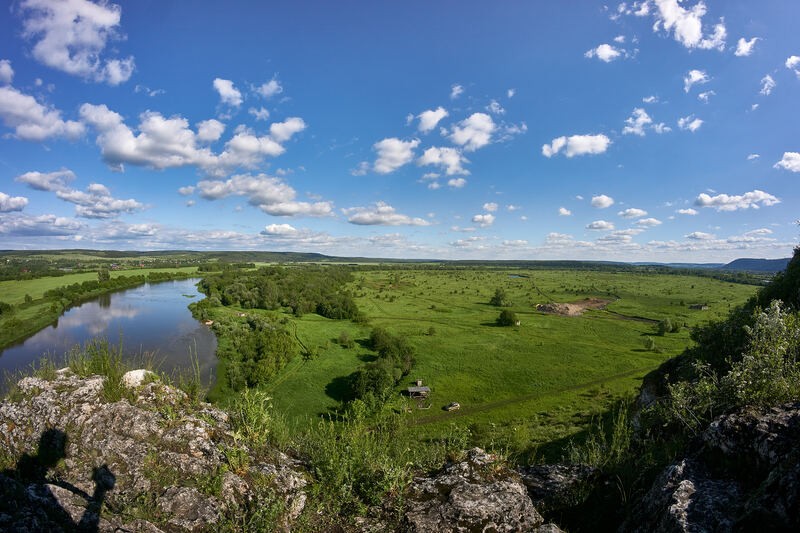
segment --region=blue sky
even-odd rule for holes
[[[0,248],[206,249],[288,250],[350,256],[473,259],[583,259],[714,262],[743,257],[787,257],[798,240],[800,188],[800,3],[783,1],[514,2],[440,1],[372,2],[269,2],[18,0],[0,15]]]

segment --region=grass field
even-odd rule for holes
[[[380,326],[407,338],[416,347],[417,363],[403,388],[419,377],[432,389],[429,409],[418,409],[410,402],[407,417],[419,439],[436,438],[450,430],[453,423],[469,428],[475,442],[532,454],[536,445],[567,437],[586,427],[593,416],[621,397],[634,392],[645,374],[690,345],[689,327],[726,315],[731,307],[740,304],[755,292],[756,287],[687,276],[569,271],[479,270],[434,271],[417,270],[357,272],[353,288],[360,309],[370,318],[367,326],[309,315],[295,321],[298,338],[308,347],[314,347],[318,355],[309,361],[298,358],[288,365],[268,388],[277,409],[302,422],[338,406],[346,377],[373,356],[363,345],[372,327]],[[605,310],[592,310],[575,317],[536,312],[536,303],[581,301],[585,298],[600,298],[610,301]],[[504,329],[493,325],[500,309],[487,304],[497,287],[506,289],[521,325]],[[655,322],[667,318],[688,325],[678,332],[655,337]],[[363,343],[349,349],[340,347],[335,340],[343,331]],[[659,351],[644,350],[644,339],[652,335]],[[454,400],[461,404],[461,410],[447,413],[441,408]],[[689,310],[692,303],[707,303],[707,311]]]

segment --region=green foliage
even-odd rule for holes
[[[496,325],[503,327],[514,326],[517,322],[517,317],[515,313],[505,308],[500,314],[496,320]]]
[[[508,307],[513,305],[507,296],[506,291],[502,288],[498,287],[489,302],[491,305],[499,307]]]
[[[665,318],[657,323],[657,333],[659,336],[663,336],[667,333],[676,333],[680,331],[681,327],[680,323],[676,321],[673,321],[669,318]]]
[[[117,402],[130,393],[129,389],[122,384],[121,378],[129,369],[123,361],[123,351],[121,342],[117,347],[112,346],[107,339],[93,339],[86,342],[82,347],[76,346],[67,354],[67,364],[74,373],[81,377],[86,377],[94,375],[104,376],[106,378],[103,385],[103,398],[109,402]]]
[[[654,339],[648,336],[644,338],[643,342],[645,350],[650,351],[656,351],[657,349],[656,343]]]
[[[97,279],[99,283],[101,283],[108,282],[111,278],[109,271],[107,268],[102,268],[98,270],[97,275]]]
[[[350,349],[354,347],[356,342],[351,338],[349,332],[344,331],[339,334],[337,339],[337,343],[344,348]]]
[[[0,316],[5,316],[13,313],[14,307],[9,304],[5,302],[1,301],[0,302]]]
[[[571,440],[567,447],[566,454],[568,461],[575,464],[584,464],[600,468],[611,468],[620,464],[627,459],[631,447],[633,431],[628,416],[632,404],[628,399],[619,403],[614,411],[610,413],[610,421],[606,423],[599,417],[590,428],[584,441],[579,444]]]

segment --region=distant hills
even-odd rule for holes
[[[741,258],[733,261],[718,268],[724,270],[758,272],[773,273],[785,270],[791,258],[771,259]]]

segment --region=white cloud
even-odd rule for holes
[[[188,196],[194,193],[196,188],[195,186],[183,186],[178,189],[178,193],[183,196]]]
[[[642,99],[643,103],[649,103],[647,104],[659,102],[658,101],[658,97],[654,95],[649,95],[651,96],[643,97]]]
[[[82,104],[79,114],[85,123],[95,128],[98,132],[97,143],[107,164],[116,170],[122,170],[125,163],[158,169],[182,167],[194,165],[213,175],[222,175],[237,167],[254,168],[266,158],[281,155],[286,149],[272,136],[257,136],[245,128],[238,128],[234,136],[225,143],[223,151],[217,155],[206,146],[201,146],[208,137],[202,137],[190,129],[186,119],[179,116],[165,118],[160,113],[149,111],[141,114],[137,133],[123,123],[122,116],[103,105]],[[292,118],[283,123],[272,124],[271,133],[283,140],[304,126],[302,119]],[[205,134],[209,136],[214,129],[220,127],[215,125]],[[214,124],[206,120],[205,126]]]
[[[645,218],[641,219],[636,222],[637,225],[643,227],[651,228],[663,224],[660,220],[650,217],[652,218]]]
[[[138,94],[139,93],[143,93],[150,97],[155,97],[165,93],[166,91],[162,89],[152,89],[146,86],[141,84],[137,84],[134,88],[134,92]],[[40,83],[41,83],[41,80],[36,80]]]
[[[732,195],[722,194],[711,196],[705,193],[701,193],[695,200],[695,205],[701,207],[708,207],[716,209],[718,211],[732,211],[751,208],[756,209],[762,206],[772,206],[781,202],[778,198],[768,193],[759,190],[755,190],[741,195]]]
[[[772,77],[768,74],[761,79],[761,85],[760,94],[766,96],[770,95],[772,91],[776,85],[776,83]]]
[[[692,86],[704,84],[709,82],[710,78],[705,71],[695,69],[691,69],[684,78],[684,90],[687,94],[689,92]]]
[[[457,99],[462,93],[463,95],[464,90],[463,86],[462,86],[458,84],[453,84],[451,88],[450,98],[453,99]]]
[[[28,172],[16,177],[16,181],[27,184],[31,189],[54,192],[58,198],[76,206],[76,216],[86,218],[104,219],[116,217],[124,213],[132,213],[142,210],[145,206],[134,199],[123,200],[112,197],[110,190],[104,185],[97,183],[91,183],[84,192],[70,187],[67,183],[75,179],[75,174],[67,169],[50,173]]]
[[[516,89],[512,88],[511,88],[507,90],[507,96],[509,99],[514,97],[516,93]]]
[[[253,108],[249,108],[248,113],[254,117],[258,121],[265,121],[269,119],[270,114],[268,110],[263,107],[257,108],[259,109]]]
[[[800,153],[796,152],[784,152],[782,159],[775,164],[773,168],[782,168],[789,171],[794,172],[800,172]]]
[[[492,225],[495,220],[495,216],[489,213],[484,214],[477,214],[472,217],[472,222],[477,224],[482,227],[487,227]]]
[[[485,211],[492,212],[496,212],[498,209],[498,204],[493,202],[489,202],[484,204],[483,203],[483,208]]]
[[[212,85],[219,95],[222,103],[230,106],[237,107],[241,104],[243,100],[241,92],[236,88],[231,80],[228,80],[219,78],[215,78]]]
[[[85,126],[80,122],[62,120],[60,111],[54,108],[45,106],[36,101],[34,97],[24,94],[10,86],[0,87],[0,118],[7,127],[13,128],[15,137],[23,140],[34,141],[41,141],[54,137],[62,137],[72,140],[79,138],[85,133]]]
[[[569,216],[573,213],[570,210],[564,207],[559,207],[558,212],[559,216]]]
[[[692,208],[686,208],[684,209],[679,209],[678,208],[677,213],[684,215],[694,216],[698,214],[698,211]]]
[[[447,185],[452,188],[462,188],[467,184],[467,180],[463,178],[452,178],[448,180]]]
[[[271,224],[266,226],[262,234],[271,235],[292,235],[297,234],[298,230],[292,226],[288,224]]]
[[[87,79],[117,85],[129,79],[134,71],[134,60],[132,56],[124,59],[106,59],[102,57],[109,40],[121,38],[118,33],[121,17],[121,7],[103,2],[99,4],[85,0],[74,0],[54,2],[49,0],[22,0],[21,9],[28,16],[23,21],[23,37],[36,41],[31,52],[36,60],[52,68]]]
[[[506,210],[510,212],[513,212],[517,210],[521,209],[521,207],[516,205],[510,204],[508,205],[506,205]]]
[[[635,134],[640,136],[644,136],[645,132],[644,130],[646,126],[652,123],[651,117],[647,114],[645,110],[641,108],[635,108],[633,111],[632,116],[625,120],[626,125],[623,129],[622,134]]]
[[[496,115],[502,115],[506,113],[505,109],[499,104],[496,100],[492,99],[489,105],[485,106],[487,110]]]
[[[0,60],[0,83],[5,84],[11,84],[13,80],[14,73],[13,69],[9,60],[5,59]]]
[[[600,230],[605,231],[612,230],[615,228],[613,223],[606,221],[602,220],[598,220],[586,225],[586,229],[595,230]]]
[[[710,97],[716,95],[715,91],[711,90],[710,90],[698,94],[698,100],[702,101],[704,103],[708,103],[710,99]]]
[[[370,168],[369,162],[365,161],[361,161],[355,168],[350,171],[351,175],[356,176],[363,176],[367,174]]]
[[[373,149],[378,153],[378,157],[374,164],[374,171],[380,174],[387,174],[393,172],[413,160],[414,156],[414,149],[421,143],[417,138],[409,141],[403,141],[397,138],[386,138],[374,144]]]
[[[529,243],[527,240],[520,239],[516,240],[504,240],[501,244],[503,247],[516,248],[528,247]]]
[[[445,169],[446,175],[470,175],[469,171],[463,168],[463,165],[469,162],[458,149],[447,147],[440,148],[438,147],[432,147],[427,149],[417,161],[418,165],[437,165]]]
[[[283,92],[283,87],[275,77],[269,81],[256,88],[256,92],[263,97],[268,99],[274,96]]]
[[[542,154],[548,158],[559,153],[562,149],[566,147],[565,153],[566,157],[570,158],[577,155],[594,154],[604,153],[612,142],[605,134],[598,134],[596,135],[573,135],[568,137],[564,136],[553,139],[550,145],[546,144],[542,146]]]
[[[255,175],[243,174],[233,176],[226,180],[204,180],[197,183],[197,189],[201,197],[210,200],[215,200],[225,198],[229,196],[242,196],[247,198],[248,203],[273,216],[331,216],[333,205],[330,201],[321,201],[312,203],[295,201],[296,191],[289,185],[280,179],[262,174]]]
[[[274,123],[270,125],[270,135],[276,142],[281,143],[288,141],[293,135],[302,131],[307,127],[303,119],[298,117],[291,117],[282,122]]]
[[[427,226],[431,223],[424,219],[405,215],[396,212],[395,208],[381,201],[380,201],[369,207],[359,207],[347,208],[342,210],[343,214],[348,217],[348,222],[358,225],[376,225],[397,226],[401,225],[420,226]]]
[[[491,143],[491,135],[495,131],[496,127],[491,117],[484,113],[475,113],[466,119],[453,126],[451,135],[449,137],[453,143],[463,147],[467,151],[474,151]]]
[[[752,153],[747,156],[747,160],[749,161],[758,159],[760,156],[761,155],[754,153]]]
[[[74,219],[65,217],[59,217],[53,214],[49,214],[34,216],[22,214],[13,214],[0,218],[0,234],[12,236],[38,237],[49,236],[62,236],[73,235],[83,228],[84,224]]]
[[[698,118],[695,118],[694,115],[689,115],[691,116],[683,117],[678,119],[678,125],[680,129],[689,131],[694,132],[700,128],[704,121]]]
[[[24,197],[13,197],[0,191],[0,213],[16,211],[21,211],[28,205],[28,198]]]
[[[706,241],[715,239],[715,235],[704,232],[696,231],[685,235],[685,239],[686,238],[691,240]]]
[[[448,116],[448,112],[443,107],[439,106],[434,110],[427,110],[416,116],[419,120],[418,130],[423,133],[427,133],[434,129],[441,120]]]
[[[658,134],[666,133],[671,131],[671,128],[664,123],[662,122],[663,123],[654,124],[653,127],[653,131],[654,131]]]
[[[748,40],[741,38],[738,40],[737,47],[735,52],[735,56],[742,57],[750,56],[756,43],[759,39],[758,37],[754,37]]]
[[[225,124],[215,119],[211,119],[209,120],[203,121],[197,124],[197,139],[201,142],[213,142],[218,140],[221,136],[225,129]]]
[[[623,35],[618,35],[613,39],[615,43],[621,44],[625,43],[626,39],[627,38]]]
[[[652,29],[659,31],[662,27],[667,32],[673,32],[674,38],[686,48],[715,49],[723,51],[727,34],[726,29],[722,20],[714,26],[713,34],[704,36],[702,24],[702,18],[706,13],[706,7],[704,2],[700,1],[690,9],[686,9],[681,6],[678,0],[654,0],[659,12],[655,13],[656,21]]]
[[[600,194],[602,195],[593,196],[591,200],[591,205],[596,208],[604,209],[609,207],[615,203],[614,199],[604,194]]]
[[[647,211],[637,208],[628,208],[624,210],[619,212],[618,211],[618,216],[625,218],[637,218],[642,217],[647,215]]]
[[[584,57],[589,58],[596,57],[602,61],[608,63],[620,57],[623,53],[620,49],[618,49],[611,45],[605,43],[585,52]]]
[[[791,70],[795,73],[798,78],[800,78],[800,56],[792,55],[786,59],[785,64],[786,68]]]

